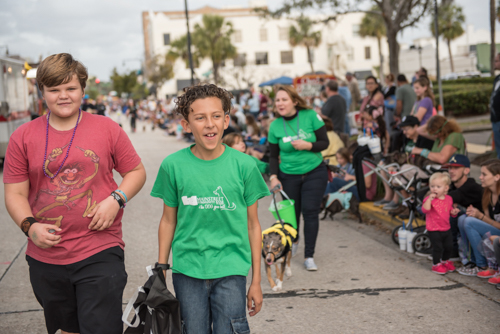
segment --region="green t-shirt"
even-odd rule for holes
[[[259,170],[261,174],[268,174],[269,172],[269,163],[264,162],[253,156],[251,156],[254,160],[256,164],[256,165]]]
[[[161,165],[150,196],[162,198],[166,206],[177,207],[177,223],[172,244],[172,269],[174,273],[179,273],[199,279],[214,279],[234,275],[247,276],[251,265],[251,252],[248,233],[247,207],[255,203],[259,198],[271,195],[253,159],[249,156],[226,146],[222,155],[214,160],[200,160],[191,151],[192,146],[165,157]]]
[[[279,167],[281,171],[287,174],[291,174],[298,175],[307,173],[319,166],[323,159],[320,152],[302,151],[295,150],[290,141],[300,139],[309,142],[315,142],[316,138],[315,131],[325,125],[321,117],[313,110],[301,110],[296,117],[288,121],[281,117],[271,123],[268,137],[268,141],[273,144],[279,144],[281,162]],[[297,128],[300,135],[297,136]]]
[[[410,84],[406,84],[401,86],[396,89],[396,100],[401,100],[403,104],[403,109],[400,117],[404,117],[410,115],[414,104],[416,100],[416,95],[411,85]]]
[[[449,134],[442,145],[440,147],[439,144],[439,140],[435,141],[431,151],[437,153],[441,152],[442,148],[447,145],[451,145],[457,148],[457,150],[455,154],[465,154],[465,140],[462,134],[461,133],[454,132],[450,134]]]

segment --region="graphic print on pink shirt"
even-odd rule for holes
[[[453,200],[450,195],[445,195],[445,198],[443,200],[436,198],[432,201],[430,210],[426,210],[422,205],[422,211],[426,216],[426,229],[430,231],[446,231],[450,229],[450,225],[449,218],[450,220],[451,211],[453,208]],[[429,198],[428,196],[424,199],[423,203],[426,203]]]

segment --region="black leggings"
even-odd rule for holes
[[[303,214],[304,222],[305,254],[305,258],[313,257],[319,228],[319,216],[321,203],[326,187],[328,180],[328,176],[326,166],[322,163],[313,170],[307,173],[299,175],[287,174],[279,171],[279,179],[282,183],[283,189],[288,196],[295,201],[295,210],[297,221],[297,231],[300,232],[300,215]]]
[[[435,265],[442,261],[446,261],[450,259],[451,253],[453,249],[453,239],[451,230],[445,231],[427,231],[432,244],[433,250],[432,249],[433,263]]]

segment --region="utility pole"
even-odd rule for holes
[[[438,82],[439,98],[439,104],[441,105],[443,114],[444,116],[444,106],[442,88],[442,83],[440,73],[439,51],[439,41],[438,20],[438,9],[437,0],[435,0],[434,3],[434,23],[435,27],[436,49],[436,60],[437,78]]]
[[[189,23],[189,17],[188,13],[187,0],[184,0],[185,4],[185,12],[187,28],[187,42],[189,62],[191,74],[191,86],[194,86],[194,75],[193,62],[191,50],[191,39]]]

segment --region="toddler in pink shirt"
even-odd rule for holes
[[[452,235],[450,227],[450,215],[454,217],[457,215],[459,210],[453,207],[453,200],[447,193],[451,182],[449,174],[438,172],[432,175],[430,179],[430,194],[424,200],[422,207],[423,214],[426,214],[426,227],[431,240],[433,249],[432,253],[433,259],[433,264],[432,271],[438,274],[445,274],[455,270],[453,263],[449,261],[453,247]]]

